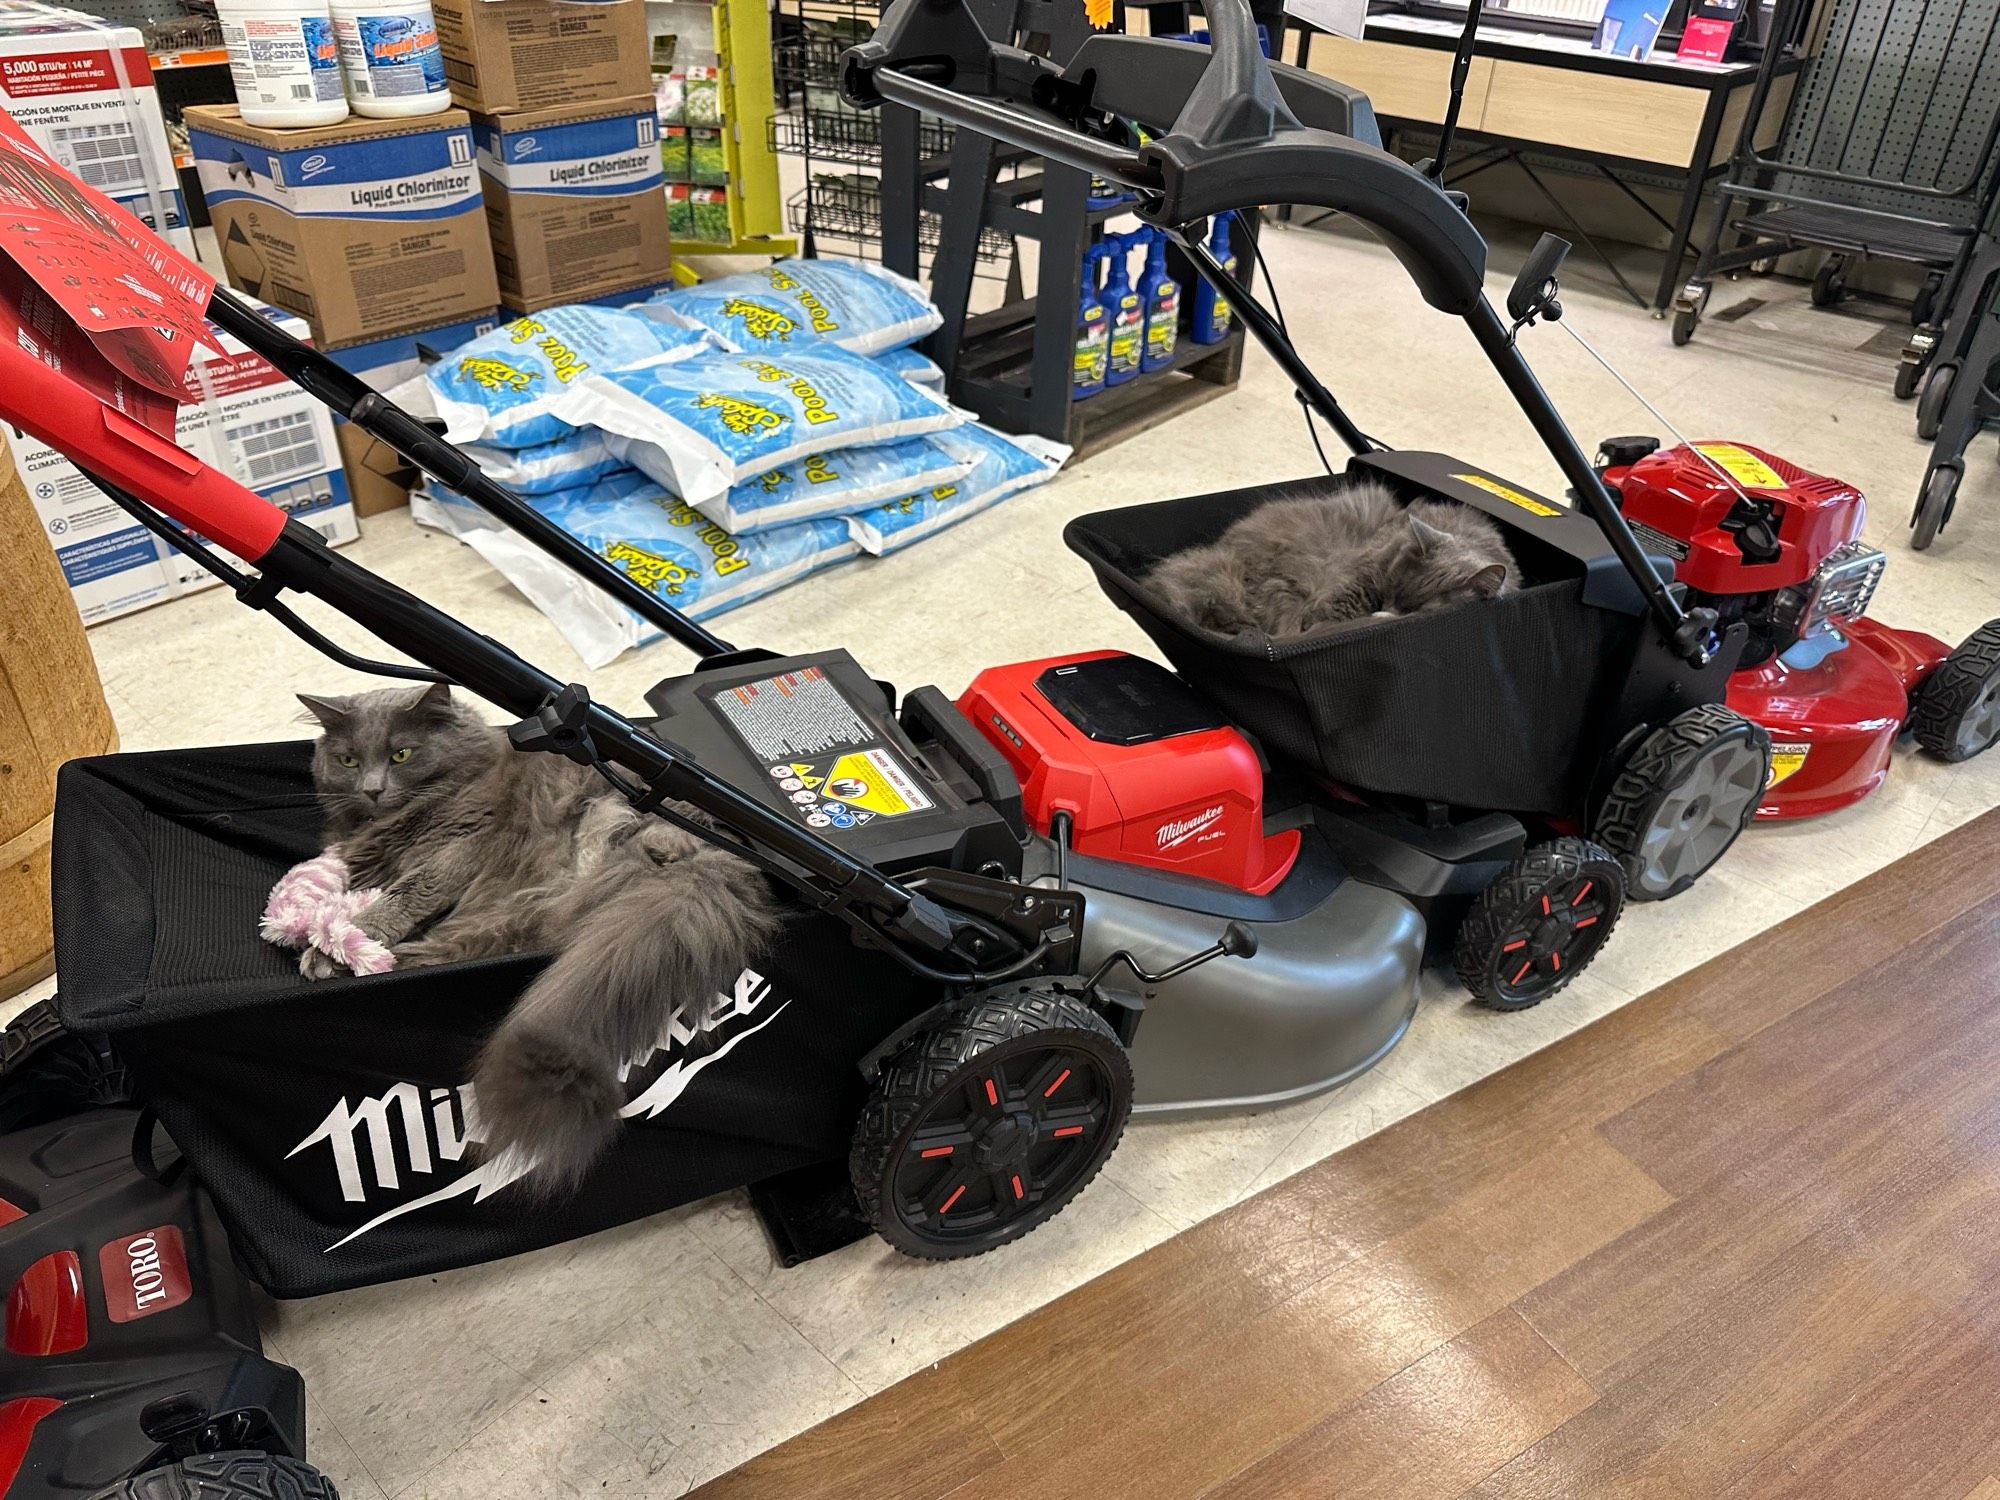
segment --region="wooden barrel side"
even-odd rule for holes
[[[0,600],[0,779],[0,996],[8,995],[46,975],[52,963],[49,851],[57,767],[68,759],[115,750],[117,734],[85,632],[58,562],[4,440],[0,439]]]

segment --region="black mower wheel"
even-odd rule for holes
[[[1721,704],[1706,704],[1685,711],[1642,741],[1620,770],[1597,813],[1592,832],[1597,841],[1616,856],[1625,870],[1627,898],[1636,901],[1667,900],[1684,892],[1724,854],[1753,818],[1769,778],[1771,746],[1769,732]]]
[[[1978,627],[1919,687],[1912,706],[1910,728],[1919,745],[1945,761],[1958,762],[1972,758],[2000,742],[2000,619]]]
[[[1947,361],[1936,366],[1924,383],[1918,404],[1916,426],[1918,437],[1925,441],[1934,441],[1941,429],[1944,412],[1960,367],[1956,361]]]
[[[1624,905],[1625,873],[1615,856],[1598,844],[1568,835],[1527,849],[1477,898],[1458,929],[1454,949],[1455,973],[1479,1004],[1493,1009],[1511,1011],[1529,1008],[1555,995],[1589,964],[1613,930]]]
[[[1814,306],[1823,308],[1837,305],[1845,296],[1847,263],[1844,256],[1832,255],[1824,262],[1815,274],[1810,293],[1811,301]]]
[[[131,1101],[130,1078],[104,1043],[68,1031],[47,1000],[33,1004],[0,1033],[0,1134],[48,1123],[88,1110],[125,1104]]]
[[[1030,1233],[1061,1210],[1094,1178],[1122,1136],[1133,1102],[1130,1060],[1110,1025],[1083,999],[1030,984],[980,994],[910,1041],[882,1069],[857,1127],[849,1165],[862,1216],[894,1248],[921,1259],[955,1259],[984,1253]]]
[[[304,1461],[247,1451],[197,1455],[165,1467],[153,1469],[98,1492],[89,1500],[340,1500],[334,1483]]]
[[[1946,524],[1955,505],[1955,498],[1963,476],[1963,468],[1954,463],[1937,465],[1928,475],[1911,523],[1912,529],[1911,545],[1913,550],[1923,551],[1928,549]]]

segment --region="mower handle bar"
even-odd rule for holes
[[[1129,144],[1123,122],[1099,107],[1101,96],[1128,101],[1142,91],[1131,77],[1099,78],[1113,68],[1144,73],[1150,50],[1183,44],[1125,37],[1114,54],[1085,43],[1067,68],[986,35],[967,0],[893,0],[873,37],[842,55],[842,95],[858,108],[897,103],[1118,183],[1140,194],[1137,216],[1178,240],[1196,269],[1243,312],[1245,325],[1356,453],[1374,448],[1309,371],[1280,324],[1238,283],[1223,284],[1220,267],[1186,231],[1201,219],[1267,203],[1300,203],[1343,212],[1371,230],[1396,255],[1428,303],[1462,318],[1632,580],[1674,653],[1699,666],[1713,657],[1718,644],[1713,611],[1688,612],[1639,546],[1610,493],[1484,293],[1486,244],[1458,202],[1422,173],[1376,146],[1301,124],[1261,50],[1248,0],[1207,0],[1211,56],[1182,99],[1166,134],[1140,145]],[[1288,68],[1287,92],[1309,98],[1313,77]],[[1162,66],[1161,79],[1184,77],[1182,68]]]
[[[177,546],[193,555],[207,538],[261,574],[238,591],[243,602],[261,608],[284,588],[313,596],[454,684],[524,719],[536,715],[567,686],[491,638],[333,551],[313,529],[147,426],[78,389],[50,393],[51,372],[36,354],[0,340],[0,415],[72,459],[81,472],[123,508],[163,514],[183,530],[162,527]],[[956,982],[983,983],[1035,959],[995,952],[996,927],[914,889],[763,804],[699,764],[691,754],[599,704],[589,703],[582,723],[593,763],[621,768],[639,781],[622,787],[636,802],[783,879],[815,906],[840,918],[916,973]],[[340,385],[331,361],[219,291],[210,311],[217,322],[303,381],[323,401]],[[437,442],[416,420],[356,382],[381,408],[353,419],[401,450],[406,426]],[[552,554],[588,577],[582,545],[559,530],[546,546]],[[668,798],[690,804],[714,821],[711,829],[658,806]],[[513,506],[533,515],[523,501],[503,489]]]

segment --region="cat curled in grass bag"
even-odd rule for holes
[[[749,864],[656,817],[637,812],[593,771],[559,756],[516,753],[501,729],[488,725],[442,685],[334,697],[299,695],[321,730],[312,769],[326,818],[326,854],[343,868],[349,892],[369,893],[352,922],[400,968],[522,952],[555,954],[486,1044],[473,1075],[485,1151],[532,1165],[527,1180],[547,1193],[573,1187],[610,1142],[624,1101],[619,1070],[659,1042],[676,1013],[697,1030],[708,1023],[717,998],[775,933],[777,919],[770,887]],[[331,977],[344,967],[324,946],[307,946],[300,967],[309,978]],[[678,812],[700,821],[697,810],[675,803]]]
[[[1169,556],[1155,567],[1147,580],[1177,614],[1224,636],[1258,632],[1275,639],[1303,636],[1343,623],[1429,612],[1515,591],[1520,574],[1497,523],[1458,502],[1420,499],[1405,506],[1385,484],[1366,481],[1327,492],[1317,482],[1280,494],[1233,523],[1216,541]]]

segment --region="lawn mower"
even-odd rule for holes
[[[1768,737],[1721,702],[1748,628],[1686,598],[1648,558],[1527,364],[1516,335],[1553,304],[1560,247],[1534,257],[1498,312],[1482,288],[1486,248],[1457,198],[1346,127],[1366,117],[1351,89],[1263,59],[1241,0],[1210,5],[1213,47],[1097,35],[1063,67],[988,37],[961,0],[896,0],[874,38],[846,55],[844,91],[857,107],[912,107],[1119,184],[1215,286],[1356,456],[1328,488],[1365,479],[1474,506],[1506,527],[1525,585],[1503,598],[1286,641],[1218,637],[1172,614],[1146,582],[1154,559],[1211,539],[1270,489],[1167,500],[1080,518],[1066,538],[1177,667],[1092,651],[986,670],[955,702],[933,686],[898,694],[840,649],[793,656],[730,645],[550,524],[433,432],[118,218],[17,133],[1,131],[0,203],[64,255],[63,269],[0,236],[26,280],[0,308],[0,413],[69,455],[133,519],[337,661],[396,679],[451,682],[513,715],[512,746],[591,766],[619,796],[758,866],[793,903],[778,939],[746,964],[702,1037],[678,1023],[626,1072],[628,1128],[570,1197],[538,1203],[514,1188],[520,1164],[482,1156],[470,1060],[547,956],[523,954],[309,984],[256,929],[272,881],[320,845],[305,742],[124,754],[72,762],[60,773],[53,853],[61,1021],[74,1036],[107,1043],[213,1203],[242,1271],[278,1296],[302,1296],[476,1263],[568,1239],[746,1183],[757,1196],[839,1161],[860,1220],[908,1254],[953,1259],[1006,1245],[1059,1213],[1104,1165],[1132,1112],[1254,1107],[1329,1089],[1373,1065],[1408,1027],[1426,952],[1448,953],[1477,998],[1503,1009],[1539,1003],[1581,972],[1612,930],[1627,892],[1662,899],[1688,887],[1745,827],[1768,772]],[[627,718],[331,549],[317,534],[171,442],[171,393],[205,317],[354,422],[575,569],[701,658],[649,692],[650,719]],[[1392,452],[1365,436],[1306,367],[1275,318],[1203,248],[1199,220],[1271,201],[1342,210],[1384,239],[1434,307],[1461,317],[1579,496],[1575,510],[1444,454]],[[313,596],[415,662],[368,661],[293,613],[287,595]]]
[[[1618,493],[1627,522],[1647,550],[1671,559],[1690,598],[1747,627],[1747,645],[1727,688],[1728,706],[1770,732],[1773,770],[1756,815],[1771,820],[1816,816],[1855,804],[1884,782],[1897,739],[1907,731],[1924,750],[1948,762],[1969,759],[2000,741],[2000,619],[1983,624],[1954,649],[1927,633],[1890,627],[1866,614],[1887,562],[1884,554],[1859,540],[1867,504],[1858,489],[1743,443],[1706,443],[1662,448],[1657,438],[1610,438],[1598,448],[1603,477]]]
[[[335,1500],[334,1488],[304,1462],[304,1393],[298,1373],[262,1355],[251,1290],[230,1258],[228,1239],[208,1196],[194,1179],[135,1151],[135,1138],[151,1142],[152,1130],[132,1109],[113,1105],[74,1111],[77,1092],[102,1093],[118,1072],[99,1047],[65,1033],[47,1006],[35,1006],[5,1032],[6,1134],[0,1136],[0,1281],[8,1287],[0,1361],[0,1496],[105,1500],[179,1500],[196,1495]]]

